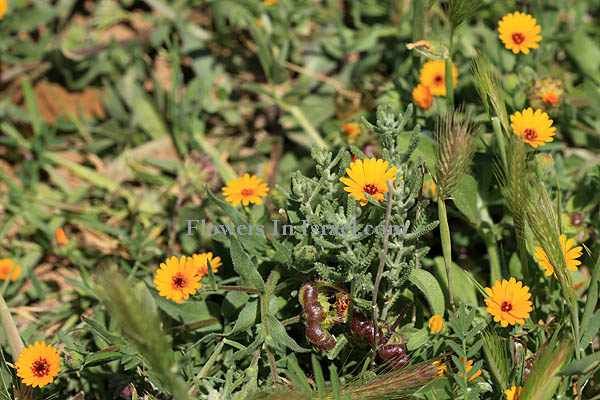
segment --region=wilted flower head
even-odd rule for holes
[[[560,78],[554,77],[548,77],[536,80],[532,88],[529,93],[529,101],[532,107],[542,109],[543,111],[550,112],[557,110],[560,106],[564,98],[565,91],[563,82]]]
[[[412,95],[414,100],[421,109],[426,110],[430,108],[433,102],[433,99],[430,90],[425,86],[420,84],[413,90]]]
[[[467,376],[471,375],[470,374],[470,372],[473,367],[473,360],[467,360],[466,369]],[[468,380],[471,381],[475,379],[479,376],[481,375],[482,371],[479,368],[470,378],[469,376]],[[460,358],[460,362],[464,362],[463,358]],[[459,376],[463,377],[464,375],[461,373],[459,373]]]

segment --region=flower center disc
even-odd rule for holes
[[[363,188],[364,192],[368,193],[369,195],[373,195],[377,193],[378,191],[377,187],[375,185],[371,184],[368,184]]]
[[[245,188],[244,190],[243,188],[241,192],[242,196],[251,196],[253,194],[253,190],[251,189]]]
[[[182,274],[179,273],[173,277],[172,280],[173,289],[181,289],[186,286],[187,282],[185,278]]]
[[[31,368],[33,374],[37,377],[41,377],[45,376],[49,374],[50,367],[48,361],[42,358],[40,358],[34,362]]]
[[[532,140],[536,138],[537,136],[535,129],[527,128],[524,132],[524,138],[528,140]]]
[[[435,83],[437,84],[441,84],[443,81],[443,77],[440,75],[436,75],[434,78]]]
[[[521,33],[513,33],[512,35],[512,39],[515,44],[520,44],[525,40],[525,36]]]
[[[501,311],[504,312],[510,312],[512,309],[512,304],[509,303],[505,301],[505,302],[502,303],[501,307]]]

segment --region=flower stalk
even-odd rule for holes
[[[451,240],[449,227],[445,201],[441,196],[438,199],[438,217],[440,225],[440,236],[448,283],[449,300],[452,307],[454,307],[454,298],[452,290],[452,276],[451,267],[452,263],[451,250]]]

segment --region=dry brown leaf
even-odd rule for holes
[[[58,117],[70,114],[77,116],[82,114],[86,118],[105,118],[105,113],[101,99],[104,95],[103,90],[91,87],[86,88],[82,91],[78,92],[69,92],[61,86],[54,83],[50,83],[45,80],[41,80],[34,86],[34,94],[42,117],[46,123],[53,124]]]
[[[112,254],[119,248],[119,241],[104,233],[82,225],[76,225],[81,232],[81,245],[87,249],[105,254]]]
[[[133,39],[137,37],[137,33],[125,25],[121,24],[117,24],[108,27],[101,32],[99,40],[99,44],[109,44],[113,40],[120,42]]]
[[[118,183],[120,183],[132,177],[133,175],[126,162],[126,157],[142,160],[148,158],[171,161],[180,161],[179,157],[170,137],[166,136],[146,143],[135,148],[114,160],[106,166],[106,176]]]

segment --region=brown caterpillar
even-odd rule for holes
[[[381,358],[389,362],[393,369],[400,369],[404,367],[410,362],[410,358],[407,354],[407,348],[404,343],[394,344],[387,344],[395,330],[406,313],[411,304],[405,306],[392,326],[391,325],[384,336],[382,329],[378,325],[377,340],[379,346],[378,353]],[[351,330],[355,336],[362,338],[372,346],[375,340],[374,335],[375,330],[373,324],[364,313],[356,313],[351,322]]]
[[[327,314],[320,302],[318,296],[318,288],[314,282],[306,282],[300,289],[299,293],[300,301],[304,311],[304,315],[307,323],[306,335],[308,340],[314,344],[318,348],[324,350],[331,350],[336,344],[336,340],[322,325],[327,318]]]

